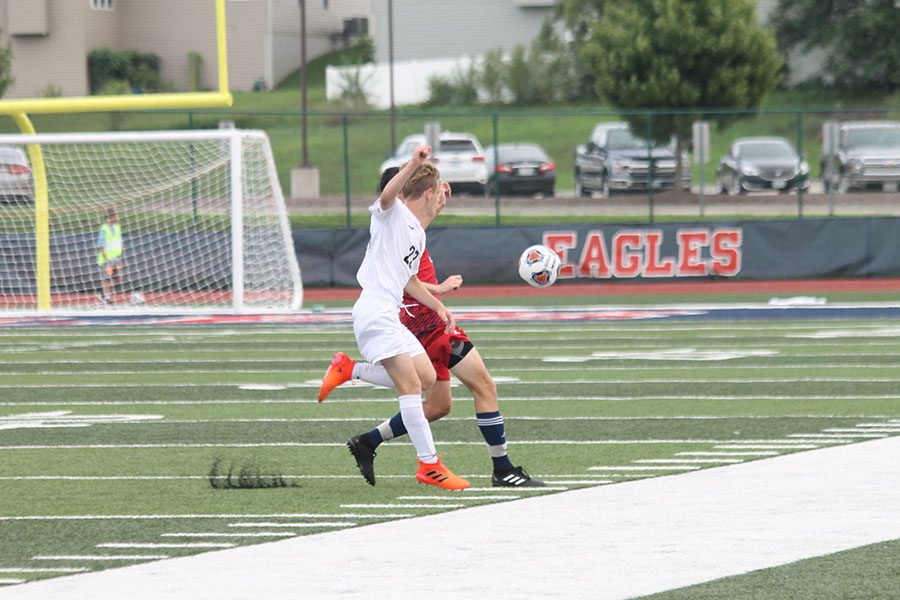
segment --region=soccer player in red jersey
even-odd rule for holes
[[[431,422],[446,416],[452,407],[452,396],[449,376],[451,371],[473,394],[478,425],[487,445],[493,464],[492,485],[496,487],[544,486],[543,482],[530,477],[524,469],[513,465],[508,456],[503,419],[499,409],[496,385],[489,373],[479,353],[463,330],[457,326],[447,333],[446,324],[437,313],[407,295],[403,299],[400,321],[420,340],[436,371],[436,381],[427,391],[424,406],[426,418]],[[401,414],[397,414],[366,433],[351,437],[347,444],[368,484],[375,485],[374,462],[376,448],[383,442],[407,434]],[[338,352],[335,356],[320,389],[318,400],[323,401],[333,388],[351,379],[358,379],[381,386],[391,386],[391,381],[380,365],[353,361],[348,355]],[[439,283],[433,263],[425,247],[419,265],[417,276],[429,292],[437,297],[457,289],[462,285],[462,276],[453,274]],[[449,184],[442,182],[445,195],[444,201],[439,203],[435,216],[441,211],[450,192]],[[382,188],[396,173],[396,168],[386,170],[381,181]],[[423,229],[428,227],[434,217],[421,220]]]

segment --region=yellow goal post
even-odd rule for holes
[[[233,101],[228,84],[225,0],[210,0],[215,3],[218,77],[218,90],[213,92],[174,93],[73,97],[0,100],[0,115],[8,115],[14,120],[22,133],[34,135],[36,132],[28,114],[52,114],[144,110],[218,108],[231,106]],[[46,171],[40,146],[36,144],[28,144],[27,149],[33,172],[34,184],[35,252],[36,266],[37,310],[49,310],[51,305],[50,282],[50,254],[49,213]]]

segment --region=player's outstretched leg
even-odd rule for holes
[[[349,356],[342,352],[336,353],[323,378],[318,394],[318,401],[323,402],[331,391],[336,387],[345,383],[351,379],[355,362]]]
[[[367,443],[364,436],[354,436],[349,439],[346,444],[350,452],[353,456],[356,462],[358,468],[365,479],[370,485],[375,486],[374,460],[376,453],[374,449]]]
[[[370,485],[375,485],[374,465],[373,464],[377,448],[384,442],[399,436],[406,435],[407,431],[402,420],[402,416],[399,412],[390,419],[386,420],[370,431],[353,437],[348,441],[347,445],[355,459],[358,468],[363,476]]]
[[[470,487],[470,483],[466,480],[456,475],[448,468],[442,464],[441,456],[439,455],[436,462],[432,463],[426,463],[417,458],[419,465],[416,475],[416,479],[421,483],[438,487],[449,490],[462,490]]]
[[[543,481],[532,478],[522,467],[518,467],[512,467],[505,471],[495,471],[492,476],[492,486],[497,487],[542,487],[547,484]]]

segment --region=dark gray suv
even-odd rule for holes
[[[850,121],[839,124],[836,151],[830,177],[829,178],[828,159],[824,150],[821,167],[826,190],[836,189],[842,192],[870,187],[884,187],[888,184],[900,184],[900,121]]]

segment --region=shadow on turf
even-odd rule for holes
[[[301,486],[297,483],[287,483],[282,475],[265,473],[255,464],[245,464],[237,465],[233,462],[226,465],[223,459],[216,457],[208,474],[209,484],[215,489],[251,489],[294,488]]]

